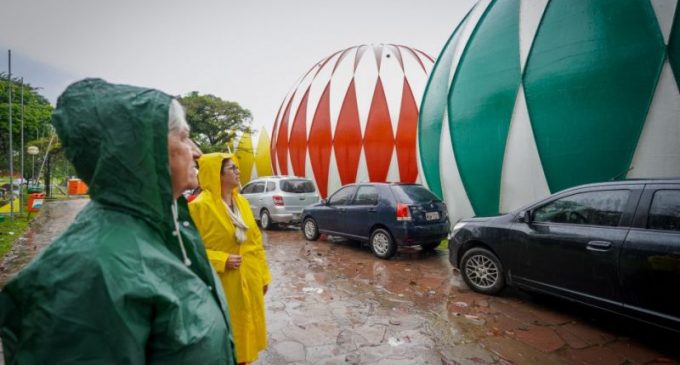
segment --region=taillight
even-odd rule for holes
[[[275,206],[283,206],[284,204],[283,197],[281,196],[276,196],[276,195],[272,197]]]
[[[407,204],[401,203],[397,203],[396,215],[397,221],[411,221],[411,216],[410,212],[409,207]]]

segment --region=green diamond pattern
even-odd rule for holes
[[[629,167],[650,105],[665,57],[665,46],[652,7],[648,1],[628,0],[574,1],[570,0],[552,0],[547,7],[533,45],[524,77],[527,104],[540,157],[551,192],[584,183],[624,178]]]
[[[487,9],[469,41],[459,65],[449,97],[449,115],[451,139],[462,181],[476,215],[491,215],[497,213],[499,208],[500,184],[505,146],[510,122],[520,79],[519,48],[519,0],[500,0],[492,3]]]

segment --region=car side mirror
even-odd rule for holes
[[[519,222],[530,224],[532,219],[531,212],[530,210],[526,210],[528,211],[524,211],[520,212],[519,217]]]

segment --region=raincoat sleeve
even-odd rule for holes
[[[267,262],[266,256],[261,233],[257,227],[254,228],[257,230],[257,235],[256,242],[258,242],[258,248],[256,252],[258,258],[260,263],[259,268],[260,266],[261,276],[263,281],[263,285],[269,285],[272,279]]]
[[[2,292],[3,309],[14,310],[14,313],[7,313],[2,317],[13,316],[13,320],[2,324],[2,335],[5,351],[4,355],[6,364],[49,364],[53,365],[83,363],[142,365],[146,363],[145,347],[150,334],[152,311],[148,302],[137,295],[128,295],[129,286],[120,284],[129,282],[120,278],[107,278],[100,265],[90,263],[82,266],[83,271],[76,273],[67,269],[61,272],[52,272],[48,275],[61,276],[59,292],[42,284],[41,273],[30,272],[23,279],[10,284]],[[31,294],[30,300],[24,296],[27,292]]]
[[[229,257],[229,253],[224,252],[215,250],[205,249],[209,260],[216,272],[221,273],[225,272],[226,268],[226,263]]]
[[[198,231],[200,232],[202,236],[209,232],[215,232],[211,229],[211,225],[218,224],[215,211],[208,205],[206,200],[198,199],[189,204],[189,211]],[[229,257],[229,253],[223,251],[210,249],[206,246],[206,253],[209,260],[216,272],[220,273],[224,273],[226,269],[226,263]],[[208,237],[203,237],[204,242],[208,240]]]
[[[263,285],[269,285],[272,278],[268,267],[265,250],[263,244],[262,234],[258,227],[252,213],[248,200],[238,193],[237,198],[239,201],[239,207],[245,216],[245,220],[249,226],[249,229],[253,230],[253,239],[256,245],[256,249],[253,251],[258,262],[257,266],[259,270]]]

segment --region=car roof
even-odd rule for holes
[[[344,185],[343,186],[370,185],[380,185],[399,186],[413,186],[417,185],[418,186],[422,186],[422,184],[414,183],[391,182],[390,182],[355,182],[357,183],[353,183]]]
[[[260,181],[271,180],[295,179],[306,180],[311,181],[311,179],[304,177],[295,176],[289,175],[274,175],[270,176],[265,176],[259,177],[248,182],[249,183]]]
[[[631,178],[633,179],[628,179],[612,181],[592,183],[580,185],[568,188],[562,191],[567,191],[585,188],[596,187],[616,186],[625,185],[633,185],[656,184],[680,184],[680,178]]]

